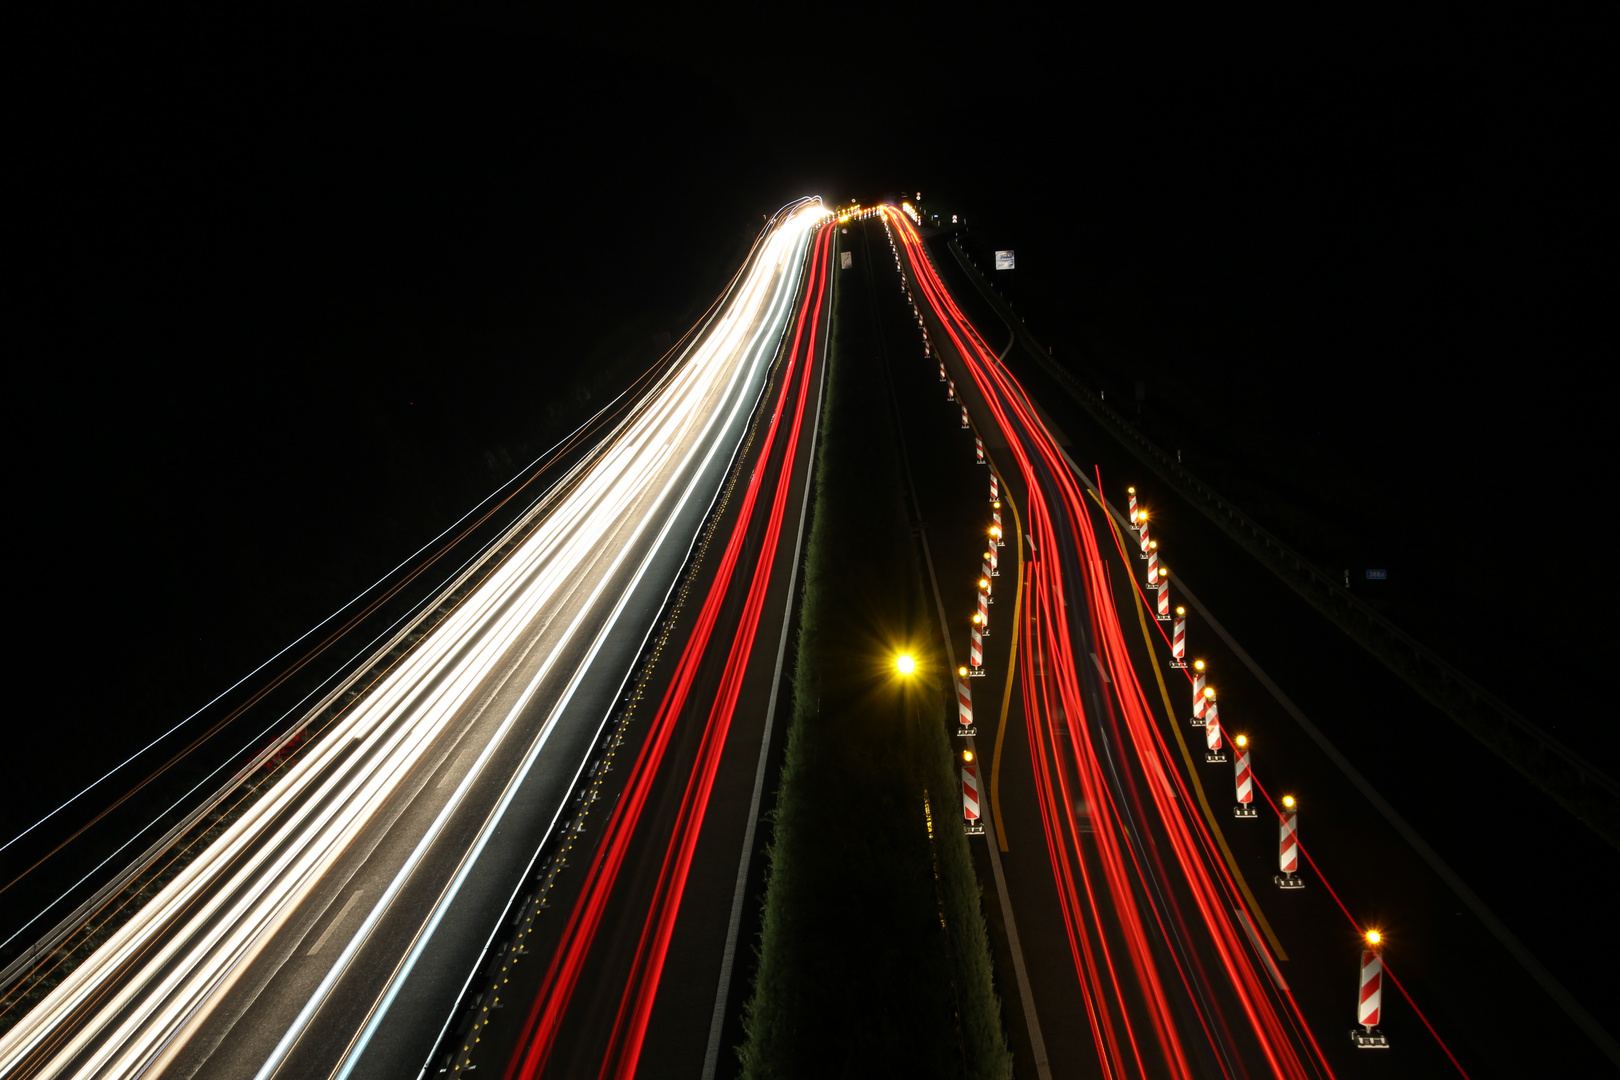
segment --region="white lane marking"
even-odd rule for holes
[[[1105,683],[1111,684],[1111,679],[1100,660],[1095,652],[1089,654]]]
[[[325,931],[305,955],[312,956],[317,955],[365,892],[364,888],[356,890],[331,922]]]
[[[453,776],[457,775],[460,768],[473,749],[469,746],[462,749],[450,767],[446,769],[438,782],[435,786],[435,790],[441,789]]]

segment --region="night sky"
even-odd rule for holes
[[[251,668],[442,528],[549,442],[592,370],[633,371],[653,360],[656,333],[680,334],[717,293],[767,213],[800,193],[868,200],[920,189],[933,210],[965,213],[984,242],[1019,250],[1014,295],[1059,354],[1123,400],[1142,379],[1160,423],[1195,400],[1222,419],[1190,443],[1355,537],[1354,552],[1387,564],[1403,589],[1449,589],[1469,614],[1479,651],[1460,656],[1426,623],[1424,636],[1486,680],[1510,665],[1513,703],[1579,743],[1584,689],[1612,665],[1614,639],[1572,568],[1605,562],[1613,287],[1606,247],[1613,181],[1597,71],[1578,27],[1270,26],[1209,37],[1064,25],[891,25],[833,34],[806,15],[742,42],[678,20],[617,28],[162,24],[32,27],[11,110],[18,123],[8,204],[11,516],[19,595],[3,831]]]

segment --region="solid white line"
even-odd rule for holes
[[[469,754],[473,752],[473,747],[469,746],[462,749],[449,768],[445,770],[441,778],[435,786],[435,790],[441,789],[456,773]]]
[[[312,947],[307,951],[306,956],[314,956],[319,952],[363,894],[364,888],[356,890]]]

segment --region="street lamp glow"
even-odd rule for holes
[[[896,666],[899,672],[904,675],[911,675],[915,670],[915,660],[910,654],[901,654],[896,661]]]

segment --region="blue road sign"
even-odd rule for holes
[[[1369,569],[1365,571],[1367,580],[1387,580],[1387,571],[1382,569]]]

